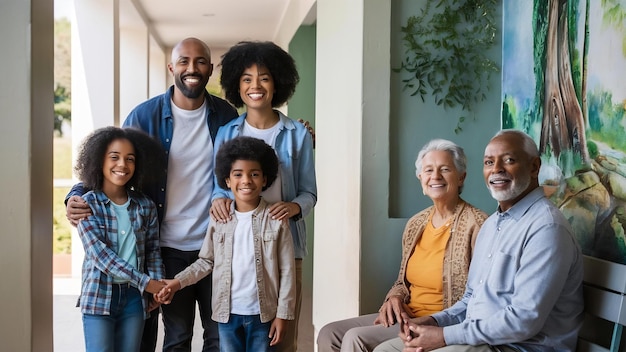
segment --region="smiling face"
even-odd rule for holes
[[[453,155],[448,151],[434,150],[425,154],[421,163],[421,169],[418,175],[424,194],[431,198],[434,202],[441,201],[456,201],[459,196],[459,189],[463,184],[465,177],[465,173],[459,173],[454,163]]]
[[[522,146],[523,141],[521,137],[513,134],[505,134],[493,138],[487,146],[485,150],[483,166],[483,173],[486,184],[493,198],[498,201],[501,211],[506,211],[531,191],[538,186],[538,175],[541,163],[539,157],[531,157],[524,150]]]
[[[181,93],[182,97],[192,100],[198,100],[202,101],[206,85],[212,73],[213,67],[211,63],[210,52],[204,43],[199,40],[193,38],[189,38],[182,41],[172,50],[171,63],[167,66],[174,79],[175,87],[176,91]]]
[[[133,176],[135,171],[135,151],[132,143],[126,139],[114,139],[108,146],[105,155],[102,168],[103,174],[103,183],[102,188],[105,194],[111,194],[116,192],[123,188]]]
[[[266,67],[253,64],[253,65],[245,69],[240,79],[239,91],[242,100],[248,110],[255,109],[272,109],[272,101],[275,90],[274,81],[269,71]]]
[[[263,188],[266,184],[266,178],[263,173],[261,166],[258,161],[242,160],[237,160],[232,164],[229,176],[225,181],[227,185],[233,193],[235,200],[235,204],[237,211],[244,212],[254,210],[258,206]]]

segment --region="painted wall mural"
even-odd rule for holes
[[[516,128],[528,132],[539,145],[542,158],[540,181],[551,200],[556,203],[571,223],[584,254],[619,263],[626,264],[626,27],[626,0],[536,0],[532,1],[503,1],[502,128]]]

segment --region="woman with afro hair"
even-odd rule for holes
[[[144,324],[144,320],[157,305],[151,303],[152,297],[143,293],[157,294],[164,285],[160,280],[164,277],[164,269],[160,253],[157,211],[153,202],[139,191],[152,184],[152,178],[163,168],[165,155],[157,142],[140,130],[105,127],[95,131],[85,139],[79,151],[75,168],[77,175],[89,191],[82,196],[91,209],[92,214],[78,222],[77,230],[85,251],[82,269],[82,284],[78,305],[81,309],[86,351],[139,351]]]
[[[221,144],[238,136],[249,136],[263,140],[275,150],[280,163],[277,181],[261,195],[271,205],[270,212],[274,219],[288,221],[293,239],[296,268],[296,299],[295,320],[288,323],[285,339],[277,346],[277,351],[297,351],[297,325],[301,307],[302,291],[302,260],[306,255],[306,231],[304,217],[313,209],[317,199],[317,193],[313,153],[313,140],[311,134],[305,125],[288,117],[276,109],[286,103],[295,91],[299,76],[293,58],[281,48],[272,42],[253,42],[248,41],[238,43],[227,51],[222,57],[222,67],[221,84],[227,100],[238,108],[245,107],[245,112],[236,119],[221,127],[216,137],[214,148],[218,152]],[[219,187],[216,180],[212,198],[211,215],[216,221],[225,222],[230,219],[230,206],[232,195],[229,191]]]

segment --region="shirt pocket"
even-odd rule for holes
[[[515,275],[517,271],[517,262],[516,258],[506,253],[500,252],[496,252],[494,255],[493,263],[488,280],[488,285],[497,292],[500,293],[512,292],[513,288]]]
[[[278,237],[278,231],[276,230],[266,230],[264,234],[263,235],[263,241],[265,242],[269,242],[276,241]]]

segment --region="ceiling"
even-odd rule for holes
[[[274,40],[284,15],[290,2],[299,0],[150,0],[120,0],[120,25],[131,23],[139,23],[133,17],[142,16],[148,22],[156,36],[157,42],[162,46],[170,48],[179,41],[187,37],[196,37],[204,41],[213,49],[220,51],[225,50],[241,40]],[[315,21],[314,7],[307,19],[305,24],[311,24]],[[138,11],[133,11],[129,6],[135,7]]]

